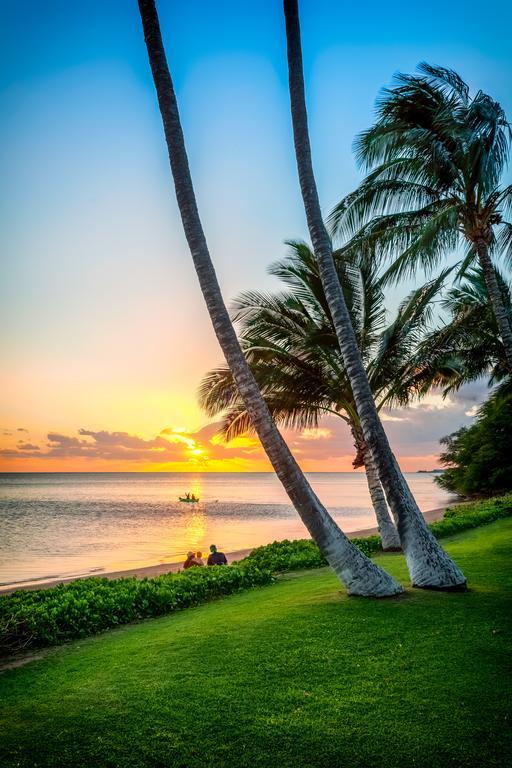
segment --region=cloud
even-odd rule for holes
[[[20,439],[15,446],[6,445],[0,452],[2,458],[23,460],[36,459],[40,462],[78,460],[78,466],[93,467],[95,462],[101,462],[103,466],[134,466],[199,470],[268,469],[269,465],[258,439],[254,434],[244,435],[228,443],[224,442],[219,435],[220,422],[212,422],[194,431],[167,426],[154,436],[145,437],[124,431],[97,430],[81,428],[73,435],[50,430],[42,446]],[[443,399],[438,392],[407,408],[386,411],[385,429],[393,449],[399,459],[406,457],[420,466],[423,459],[431,467],[440,450],[439,439],[471,422],[475,407],[487,396],[488,390],[485,384],[476,382]],[[313,471],[348,469],[354,456],[353,440],[349,429],[343,420],[333,415],[325,416],[319,427],[300,431],[283,430],[283,436],[304,467]]]
[[[0,451],[0,455],[7,458],[27,459],[36,457],[44,460],[59,459],[80,459],[161,464],[176,462],[184,462],[206,466],[208,461],[238,458],[249,458],[262,449],[258,441],[251,437],[242,437],[228,444],[214,438],[219,429],[220,424],[210,424],[195,432],[176,431],[170,428],[163,430],[157,436],[147,439],[138,435],[122,431],[93,430],[81,428],[77,431],[78,436],[49,431],[44,449],[32,443],[19,441],[15,448],[5,448]]]
[[[17,432],[29,433],[29,430],[25,428],[17,428]]]
[[[332,433],[330,429],[317,427],[318,428],[306,428],[301,432],[300,437],[304,440],[317,440],[328,439],[332,437]]]

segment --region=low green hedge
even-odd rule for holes
[[[430,528],[438,539],[484,525],[499,519],[512,516],[512,493],[507,495],[476,502],[458,505],[445,510],[443,519],[430,524]]]
[[[270,583],[278,572],[326,566],[326,562],[318,548],[310,539],[292,541],[284,540],[254,549],[251,554],[239,563],[226,567],[198,568],[175,574],[168,574],[150,579],[125,578],[113,580],[94,577],[59,585],[53,588],[30,591],[22,590],[0,597],[0,653],[9,653],[25,648],[55,645],[72,639],[85,637],[122,624],[162,615],[203,603],[213,598]],[[512,515],[512,494],[489,500],[452,507],[445,512],[444,518],[430,526],[436,537],[441,538]],[[370,556],[381,550],[380,536],[352,539],[364,553]]]
[[[294,570],[322,567],[326,566],[327,562],[314,542],[310,539],[289,540],[285,539],[255,548],[241,563],[253,562],[261,568],[270,570],[275,573]],[[361,549],[367,556],[371,556],[381,550],[380,536],[374,535],[364,538],[351,539],[353,543]]]
[[[119,625],[151,617],[156,617],[199,604],[220,596],[231,594],[237,591],[270,583],[275,578],[270,571],[262,569],[254,562],[227,567],[194,568],[182,573],[164,575],[149,579],[124,578],[112,580],[96,577],[78,580],[51,588],[31,591],[22,590],[0,597],[0,652],[5,654],[25,648],[55,645],[72,639],[85,637]]]
[[[322,567],[328,564],[313,541],[309,539],[277,541],[254,549],[242,562],[254,562],[261,568],[268,569],[275,573],[293,570]],[[437,538],[442,538],[512,515],[512,494],[472,503],[457,505],[446,510],[443,519],[430,524],[430,528]],[[382,550],[380,536],[375,535],[364,538],[355,538],[351,541],[367,555],[372,556]]]

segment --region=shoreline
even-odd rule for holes
[[[174,573],[182,569],[184,561],[179,561],[138,567],[103,573],[48,579],[43,581],[36,581],[10,586],[0,587],[0,595],[7,594],[22,590],[28,590],[47,589],[62,584],[97,576],[102,578],[113,579],[130,577],[143,578],[151,578],[168,573]],[[445,506],[426,511],[422,514],[427,523],[442,519],[446,510],[454,504],[449,504]],[[370,536],[378,534],[377,526],[349,532],[346,534],[350,539]],[[229,564],[249,555],[255,547],[225,553]]]

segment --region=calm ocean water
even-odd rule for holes
[[[181,560],[188,549],[206,551],[212,542],[227,552],[267,543],[276,539],[304,537],[307,533],[273,473],[61,473],[0,474],[0,585],[37,580],[106,572]],[[373,526],[375,522],[364,476],[360,473],[311,473],[308,477],[314,489],[346,532]],[[435,484],[432,475],[411,473],[406,477],[422,511],[441,506],[451,498]],[[181,504],[177,497],[187,491],[194,492],[201,500],[198,505]]]

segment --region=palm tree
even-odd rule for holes
[[[243,354],[223,300],[198,213],[174,89],[167,62],[154,0],[138,0],[147,49],[161,114],[178,204],[185,233],[200,285],[215,333],[258,436],[280,480],[311,535],[330,564],[351,594],[378,596],[387,596],[400,593],[404,589],[393,578],[368,558],[349,541],[317,498],[277,429]]]
[[[382,486],[364,438],[327,305],[314,255],[306,244],[291,241],[289,257],[271,266],[269,272],[285,283],[289,291],[270,295],[255,291],[244,293],[235,303],[234,321],[240,323],[239,339],[243,350],[275,421],[286,427],[302,429],[316,427],[324,414],[334,414],[343,420],[351,430],[355,448],[354,468],[364,466],[384,550],[400,549],[398,533],[391,519]],[[386,326],[384,296],[375,271],[367,260],[355,260],[350,264],[339,250],[334,254],[337,271],[378,410],[395,402],[403,403],[408,399],[402,383],[411,377],[410,364],[431,314],[430,302],[445,278],[445,273],[427,285],[413,291],[401,305],[394,322]],[[210,417],[226,411],[221,431],[228,440],[250,430],[250,421],[227,366],[210,371],[204,378],[199,391],[201,404]]]
[[[394,260],[387,277],[393,280],[414,272],[420,266],[429,270],[460,245],[466,250],[462,271],[475,261],[480,265],[504,347],[508,369],[512,372],[512,329],[510,313],[504,305],[493,267],[493,259],[512,260],[512,224],[505,219],[512,209],[512,186],[499,186],[508,159],[511,137],[511,128],[500,105],[480,90],[472,99],[467,85],[455,71],[422,63],[419,75],[398,74],[394,87],[384,91],[377,104],[377,118],[375,124],[357,138],[355,145],[359,162],[369,173],[358,189],[339,203],[330,216],[334,233],[351,238],[353,247],[364,248]]]
[[[297,0],[284,0],[292,122],[299,180],[312,244],[327,302],[356,405],[364,437],[378,470],[388,501],[397,514],[397,524],[401,542],[413,584],[419,587],[441,589],[465,589],[466,581],[462,573],[442,549],[430,531],[399,468],[378,415],[334,263],[331,242],[324,225],[312,166],[304,88],[300,31]]]
[[[485,278],[481,268],[473,268],[467,272],[464,279],[450,289],[442,303],[443,308],[448,314],[447,320],[437,329],[426,335],[411,361],[409,380],[403,382],[407,390],[421,396],[434,387],[442,388],[444,396],[457,390],[463,385],[487,377],[490,386],[510,387],[511,380],[503,341],[499,334],[497,321],[489,302]],[[495,279],[499,287],[502,302],[507,312],[512,313],[512,287],[496,268]]]

